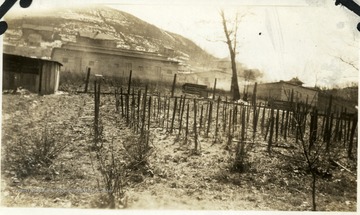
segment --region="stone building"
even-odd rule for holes
[[[282,101],[290,101],[292,90],[294,94],[293,101],[296,102],[305,102],[307,101],[309,105],[316,106],[318,102],[318,90],[302,86],[302,82],[298,80],[293,79],[289,81],[282,81],[270,83],[262,83],[257,85],[257,98],[269,101],[271,100]],[[249,85],[248,92],[250,97],[253,92],[254,85]]]
[[[74,43],[63,44],[61,48],[54,48],[52,54],[52,59],[61,62],[63,65],[62,70],[65,75],[69,73],[74,74],[79,74],[84,75],[86,68],[90,67],[93,74],[100,74],[106,77],[128,77],[131,69],[132,71],[132,77],[150,81],[172,81],[174,74],[178,72],[179,66],[179,62],[172,60],[170,60],[166,57],[154,52],[148,52],[106,47],[98,46],[92,46]]]

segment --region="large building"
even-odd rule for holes
[[[296,78],[289,81],[282,81],[270,83],[263,83],[257,85],[257,98],[269,101],[271,100],[284,101],[290,101],[292,92],[293,92],[293,102],[305,102],[307,101],[309,105],[316,106],[318,102],[318,90],[302,86],[302,82]],[[250,85],[248,89],[249,96],[253,91],[254,85]]]
[[[81,74],[85,73],[86,68],[90,67],[93,74],[100,74],[107,77],[128,77],[130,70],[132,70],[133,78],[140,78],[144,80],[159,81],[171,81],[175,73],[177,73],[179,68],[179,62],[172,60],[170,60],[166,57],[153,52],[147,52],[123,49],[98,46],[91,46],[74,43],[68,43],[59,48],[54,48],[52,54],[52,59],[63,64],[62,70],[65,75],[69,73]]]

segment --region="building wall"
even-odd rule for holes
[[[88,52],[68,50],[69,49],[54,49],[52,59],[63,64],[61,71],[79,74],[85,76],[87,66],[91,68],[91,74],[100,74],[109,77],[128,77],[131,69],[133,71],[132,76],[134,78],[140,78],[145,80],[160,81],[172,81],[174,75],[178,70],[178,64],[170,62],[122,56],[108,54]]]
[[[291,93],[293,89],[294,93],[294,102],[304,102],[305,104],[306,100],[308,100],[308,104],[315,105],[313,106],[317,105],[318,99],[318,92],[314,90],[304,87],[290,84],[283,82],[275,82],[277,83],[272,83],[258,84],[257,87],[257,97],[261,99],[268,100],[272,100],[290,101],[291,97]],[[253,91],[253,85],[249,85],[249,94],[252,95]]]
[[[272,83],[269,83],[265,84],[258,84],[257,87],[257,98],[267,100],[272,100],[270,99],[277,100],[282,100],[287,101],[287,99],[285,95],[284,96],[282,90],[283,92],[282,84]],[[253,92],[253,85],[250,85],[248,89],[249,94],[252,94]]]
[[[42,72],[41,76],[42,81],[41,84],[41,88],[40,92],[43,94],[50,94],[55,93],[58,89],[59,83],[60,69],[60,65],[54,62],[44,61],[46,62],[42,62]]]
[[[95,46],[108,47],[116,47],[116,41],[112,40],[105,40],[97,39],[93,39],[86,37],[77,36],[76,40],[78,44],[89,45]]]
[[[33,29],[26,28],[22,30],[23,34],[24,39],[25,38],[29,38],[29,36],[33,34],[33,35],[36,34],[34,35],[39,35],[40,38],[44,41],[46,41],[51,42],[53,39],[53,33],[54,32],[50,31],[37,30]]]

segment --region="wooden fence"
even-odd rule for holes
[[[285,105],[280,105],[275,102],[265,104],[256,102],[256,87],[254,91],[254,95],[251,106],[230,101],[225,97],[217,96],[213,99],[196,97],[192,99],[186,95],[162,95],[161,93],[153,94],[148,93],[148,89],[136,89],[131,86],[131,75],[130,75],[127,88],[120,87],[115,90],[116,110],[125,120],[127,125],[137,132],[143,132],[152,128],[163,128],[170,134],[176,135],[186,142],[193,141],[197,150],[199,136],[210,139],[215,143],[238,141],[255,142],[260,140],[268,143],[269,151],[274,143],[285,143],[291,139],[297,143],[301,137],[311,142],[322,141],[326,143],[327,148],[335,145],[347,147],[349,157],[351,157],[357,135],[357,114],[349,114],[344,111],[332,110],[331,98],[326,113],[319,113],[317,109],[305,103],[296,103],[291,101]]]

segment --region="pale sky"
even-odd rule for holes
[[[224,37],[219,12],[220,8],[224,10],[226,17],[233,20],[236,12],[245,15],[240,22],[238,32],[238,52],[237,60],[249,68],[259,69],[264,72],[266,81],[288,80],[297,75],[308,86],[320,85],[325,86],[343,85],[351,81],[358,81],[358,71],[350,65],[341,61],[339,57],[359,67],[359,33],[355,27],[360,20],[358,16],[344,7],[336,6],[333,0],[230,0],[221,1],[201,0],[196,1],[178,0],[167,1],[163,0],[151,1],[138,0],[76,1],[62,0],[64,1],[35,0],[31,6],[42,8],[58,6],[67,6],[76,4],[93,3],[101,3],[129,13],[145,21],[163,29],[187,37],[214,56],[222,58],[229,56],[226,44],[222,41]]]

